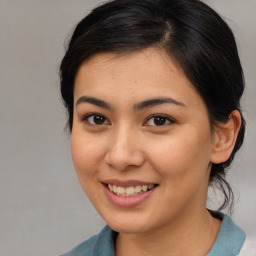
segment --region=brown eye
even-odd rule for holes
[[[171,119],[165,116],[157,115],[155,116],[154,116],[148,119],[147,123],[146,124],[146,125],[153,126],[162,126],[172,123],[174,123]]]
[[[109,124],[109,122],[104,116],[96,114],[91,114],[91,115],[85,118],[84,120],[87,120],[87,122],[93,125],[98,125]]]
[[[155,125],[160,126],[166,124],[167,119],[163,117],[154,117],[153,121]]]

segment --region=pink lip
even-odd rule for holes
[[[145,192],[138,195],[126,197],[124,196],[119,196],[110,191],[107,186],[103,184],[104,191],[106,196],[111,203],[117,206],[122,207],[133,207],[138,205],[142,203],[148,199],[155,191],[156,187],[150,190]],[[107,184],[111,184],[113,183],[109,183]],[[144,184],[145,186],[145,183]]]
[[[109,179],[107,180],[103,180],[102,183],[106,184],[110,184],[118,186],[126,187],[133,186],[152,185],[154,185],[154,183],[150,182],[135,180],[128,180],[124,181],[113,179]]]

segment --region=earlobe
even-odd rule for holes
[[[219,123],[214,134],[213,148],[210,162],[213,163],[217,164],[222,163],[228,160],[232,152],[235,145],[238,134],[240,129],[241,123],[241,116],[238,110],[233,110],[235,111],[232,111],[227,122],[223,123]]]

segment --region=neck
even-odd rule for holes
[[[132,234],[125,234],[119,233],[116,242],[116,256],[122,256],[141,255],[154,256],[158,255],[165,256],[169,255],[176,256],[181,256],[186,255],[195,256],[206,255],[210,250],[216,239],[221,223],[220,221],[211,216],[207,209],[201,212],[194,212],[188,216],[180,217],[173,223],[151,231],[146,233]]]

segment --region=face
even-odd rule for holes
[[[79,69],[75,80],[74,97],[74,115],[71,139],[72,154],[75,167],[81,186],[98,212],[113,229],[119,232],[130,233],[150,232],[175,223],[179,220],[205,208],[212,150],[212,136],[206,107],[204,102],[180,68],[168,57],[163,53],[155,49],[147,49],[142,51],[120,57],[110,53],[98,54],[85,61]]]

